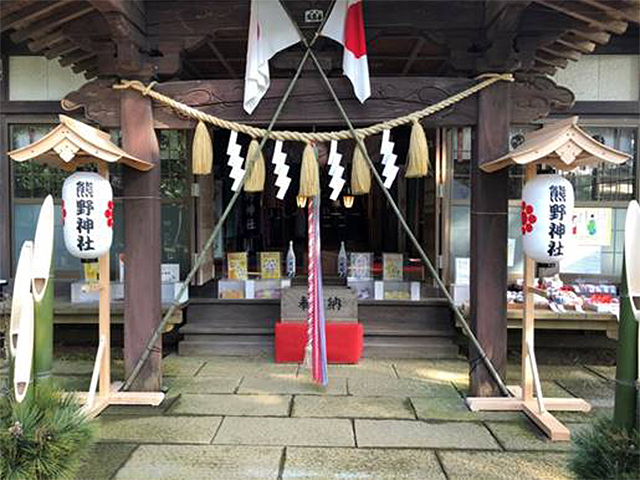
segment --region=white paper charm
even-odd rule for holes
[[[382,163],[384,167],[382,175],[385,179],[384,184],[385,188],[390,189],[394,182],[400,168],[395,163],[397,156],[393,152],[394,144],[390,139],[390,130],[384,130],[382,133],[381,152],[382,156]]]
[[[337,151],[338,143],[336,140],[330,141],[330,150],[328,158],[329,174],[331,178],[329,186],[332,190],[330,198],[333,201],[337,200],[346,182],[343,176],[345,169],[340,164],[343,155]]]
[[[231,189],[236,192],[240,187],[245,171],[242,167],[245,159],[240,155],[242,146],[237,143],[238,132],[231,130],[227,149],[227,154],[229,157],[228,164],[231,168],[229,175],[234,181]]]
[[[275,141],[274,151],[272,159],[272,163],[274,164],[274,172],[276,176],[275,186],[279,187],[276,197],[281,200],[284,198],[292,180],[288,175],[291,166],[286,165],[286,159],[287,155],[282,151],[283,143],[280,139]]]

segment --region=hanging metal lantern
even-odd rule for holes
[[[96,173],[90,172],[76,172],[65,180],[62,190],[62,219],[65,245],[70,254],[80,259],[94,259],[98,258],[109,250],[112,242],[113,232],[113,196],[111,186],[108,180]]]
[[[528,257],[542,263],[551,263],[560,261],[569,249],[572,236],[571,224],[574,205],[574,192],[571,183],[560,175],[554,174],[550,175],[540,175],[528,182],[523,189],[521,211],[523,243],[523,250]]]

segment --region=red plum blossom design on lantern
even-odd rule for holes
[[[534,223],[535,225],[537,218],[534,213],[534,209],[533,205],[529,204],[522,200],[521,208],[522,234],[525,235],[532,232]]]

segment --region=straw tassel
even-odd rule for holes
[[[250,143],[246,159],[250,161],[258,154],[254,161],[250,172],[249,173],[249,177],[245,183],[244,188],[245,192],[260,192],[264,190],[265,176],[265,161],[257,140],[253,139]]]
[[[352,160],[351,183],[351,190],[353,195],[369,194],[371,187],[371,173],[363,153],[356,143]]]
[[[303,152],[300,177],[299,196],[308,198],[316,196],[320,193],[319,178],[319,170],[317,158],[315,150],[312,144],[307,143]]]
[[[199,121],[195,131],[192,147],[192,168],[193,174],[198,175],[210,174],[212,170],[213,154],[212,140],[205,124],[201,121]]]
[[[423,128],[419,121],[414,121],[411,132],[409,149],[408,153],[407,168],[405,174],[405,178],[413,178],[424,177],[427,175],[429,167],[429,157],[428,146],[426,136]]]

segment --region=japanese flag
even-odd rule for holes
[[[300,38],[294,26],[278,0],[252,0],[251,5],[244,92],[244,110],[251,114],[267,91],[270,85],[269,60],[278,52],[298,42]]]
[[[362,0],[337,0],[332,11],[323,28],[322,34],[342,44],[344,48],[343,65],[343,72],[350,79],[357,97],[362,104],[370,95],[370,84],[363,16]]]

